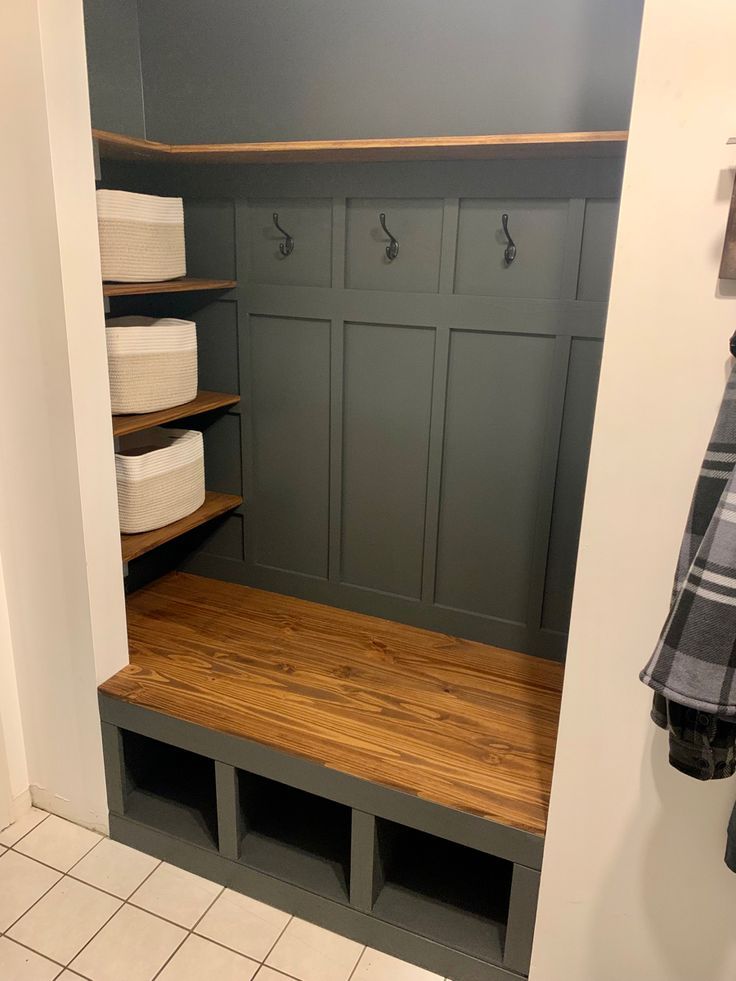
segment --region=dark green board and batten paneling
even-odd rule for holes
[[[194,548],[169,551],[192,572],[243,582],[556,659],[564,654],[616,222],[619,161],[525,162],[487,164],[358,166],[349,168],[270,168],[271,176],[250,168],[162,169],[104,162],[111,184],[186,195],[188,270],[199,275],[236,275],[239,287],[198,312],[201,369],[209,385],[241,393],[241,405],[205,428],[206,462],[219,489],[244,494],[244,508],[194,541]],[[519,253],[514,265],[506,267],[500,217],[506,211]],[[398,258],[389,263],[378,218],[381,211],[400,245]],[[297,243],[291,256],[282,256],[272,212]],[[160,569],[169,561],[165,554],[139,563]],[[411,196],[412,172],[418,177],[418,197]],[[441,196],[447,185],[468,194]],[[587,188],[588,199],[576,195],[580,183]]]

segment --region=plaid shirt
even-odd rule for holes
[[[721,717],[736,716],[736,364],[728,381],[717,420],[698,479],[680,552],[670,610],[654,653],[640,675],[642,681],[664,697],[681,705]]]
[[[652,716],[655,723],[670,732],[670,763],[682,772],[703,781],[731,776],[736,768],[736,363],[727,382],[718,417],[698,478],[679,557],[670,609],[654,653],[639,677],[655,691]],[[736,862],[736,836],[731,846]]]

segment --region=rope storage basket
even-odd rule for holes
[[[159,528],[185,517],[203,505],[205,500],[203,441],[201,432],[188,430],[155,428],[123,437],[119,451],[115,454],[120,530],[125,534],[144,532]]]
[[[196,323],[168,317],[159,319],[139,316],[129,316],[107,320],[106,335],[112,414],[133,414],[146,413],[184,404],[196,398],[198,380]]]
[[[186,275],[183,202],[181,198],[162,197],[123,191],[101,189],[96,192],[102,275],[103,281],[129,282],[153,282],[180,277]]]

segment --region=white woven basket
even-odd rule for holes
[[[120,527],[122,533],[138,533],[162,527],[188,515],[203,505],[205,498],[203,439],[201,432],[175,429],[155,428],[121,438],[121,449],[115,455]]]
[[[177,406],[193,400],[196,396],[198,383],[196,326],[194,322],[172,318],[153,319],[149,317],[130,316],[107,320],[106,337],[112,410],[114,414],[145,413]]]
[[[168,198],[122,191],[102,189],[96,192],[102,275],[103,281],[132,282],[152,282],[181,277],[186,274],[183,204],[182,198]]]

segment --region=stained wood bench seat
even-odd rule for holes
[[[221,733],[241,737],[341,772],[538,836],[545,830],[562,682],[562,667],[557,663],[396,623],[243,586],[175,572],[128,597],[128,625],[131,663],[101,686],[101,694]]]

